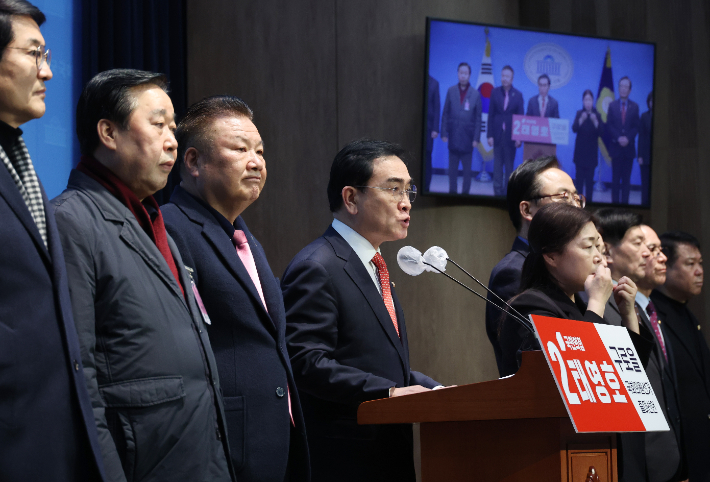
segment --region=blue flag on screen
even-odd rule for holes
[[[611,52],[609,47],[607,49],[604,60],[597,96],[596,109],[600,114],[604,123],[606,123],[607,119],[608,105],[615,99],[612,73]],[[611,140],[609,132],[605,129],[602,136],[598,139],[600,151],[607,164],[611,166],[611,159],[608,150]]]

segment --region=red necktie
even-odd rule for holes
[[[625,124],[626,110],[626,102],[622,102],[621,116],[622,118],[622,125]]]
[[[392,320],[396,331],[399,337],[399,331],[396,314],[391,293],[389,275],[386,264],[382,256],[378,253],[373,257],[372,261],[377,268],[382,294],[383,300]]]
[[[506,111],[509,103],[509,100],[508,91],[504,89],[505,95],[503,110]],[[502,128],[505,132],[506,126],[505,121],[502,126]]]
[[[664,340],[661,332],[656,311],[653,302],[649,300],[646,310],[649,315],[649,319],[651,326],[662,349],[666,363],[668,360],[668,358]]]
[[[545,117],[546,107],[546,99],[544,96],[542,99],[542,105],[541,116],[544,117]]]
[[[248,273],[257,290],[264,307],[268,313],[261,285],[253,256],[247,241],[245,233],[241,230],[235,230],[233,237],[233,241],[236,247],[237,253]],[[288,402],[289,414],[293,425],[295,428],[295,422],[292,413],[290,393],[290,389],[287,385]]]

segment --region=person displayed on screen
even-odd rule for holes
[[[482,119],[482,104],[479,92],[470,85],[471,66],[463,61],[458,67],[458,83],[448,89],[442,115],[441,133],[442,141],[448,143],[449,155],[448,173],[449,177],[449,193],[457,194],[458,164],[462,163],[463,177],[462,194],[469,194],[471,181],[471,167],[473,151],[478,145]]]
[[[611,139],[609,150],[612,160],[612,204],[628,204],[629,198],[630,180],[633,163],[636,153],[635,141],[639,131],[639,105],[628,98],[632,88],[630,77],[624,76],[619,80],[619,99],[612,101],[608,106],[606,127],[609,131]]]
[[[650,164],[651,158],[652,124],[653,96],[653,90],[647,95],[647,104],[648,110],[641,115],[639,127],[638,150],[638,156],[637,160],[640,168],[641,184],[641,204],[645,206],[649,206],[650,180]]]
[[[546,74],[541,74],[538,79],[537,82],[539,94],[529,99],[526,115],[551,118],[559,118],[559,110],[558,101],[554,98],[548,95],[550,87],[550,77]]]
[[[612,283],[611,274],[601,250],[603,242],[596,228],[596,217],[583,209],[564,203],[552,203],[542,207],[533,218],[528,233],[530,251],[523,266],[520,293],[510,301],[511,306],[525,317],[531,314],[597,323],[604,323],[603,317],[607,300],[613,295],[622,315],[622,324],[628,329],[640,358],[646,362],[653,343],[639,335],[640,328],[634,305],[637,287],[629,278],[623,276],[615,287]],[[534,335],[509,318],[502,317],[499,335],[504,361],[516,358],[519,366],[522,351],[537,350],[541,349]],[[582,291],[586,293],[589,301],[585,304],[577,293]]]
[[[432,155],[434,140],[439,136],[441,111],[439,87],[439,82],[429,74],[428,81],[427,106],[426,128],[424,130],[425,154],[425,162],[424,166],[425,184],[425,189],[431,189],[431,177],[433,168],[432,163]]]
[[[501,73],[501,86],[494,88],[491,93],[487,125],[487,132],[488,144],[494,148],[494,167],[493,184],[495,196],[506,196],[508,179],[513,170],[514,160],[517,148],[521,147],[521,141],[512,141],[512,114],[524,115],[524,101],[522,93],[513,87],[514,70],[511,66],[505,65]]]
[[[573,132],[577,134],[576,139],[573,159],[576,171],[574,183],[579,193],[584,194],[589,201],[593,200],[594,173],[598,163],[598,138],[603,134],[604,124],[599,113],[594,106],[594,97],[591,90],[585,90],[583,94],[583,108],[577,111],[572,127]]]

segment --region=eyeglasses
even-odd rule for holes
[[[43,46],[41,45],[36,48],[34,48],[6,47],[10,49],[23,50],[34,56],[38,70],[40,71],[45,62],[49,68],[51,64],[51,51]]]
[[[662,254],[662,250],[661,246],[656,245],[652,244],[648,244],[650,245],[647,245],[647,249],[651,252],[652,257],[657,258]]]
[[[407,195],[410,203],[413,203],[416,198],[417,190],[416,185],[411,185],[410,190],[404,190],[398,187],[388,188],[384,187],[370,186],[351,186],[357,188],[366,188],[377,189],[385,191],[390,191],[394,199],[399,203],[404,199],[405,194]]]
[[[550,195],[537,196],[529,200],[533,201],[546,198],[550,198],[554,202],[565,202],[570,203],[571,198],[579,208],[584,208],[586,204],[586,196],[579,194],[573,194],[567,191],[564,192]]]

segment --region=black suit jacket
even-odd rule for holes
[[[640,118],[639,128],[638,149],[638,157],[643,159],[645,165],[649,164],[651,160],[652,127],[652,113],[650,110],[643,113]]]
[[[215,356],[224,397],[230,453],[239,481],[282,482],[288,469],[290,481],[308,481],[309,469],[305,426],[285,344],[286,321],[280,287],[270,268],[262,247],[252,235],[240,216],[234,225],[245,232],[258,272],[266,304],[265,308],[251,279],[226,232],[209,210],[178,185],[169,203],[161,208],[166,227],[179,249],[185,266],[197,287],[211,322],[207,329]],[[296,434],[292,437],[287,398],[283,392],[289,386]]]
[[[617,157],[629,158],[633,159],[636,155],[635,141],[639,130],[639,108],[637,103],[627,99],[627,107],[625,120],[622,124],[621,105],[620,100],[618,99],[611,102],[608,107],[606,126],[610,135],[611,140],[610,145],[610,154],[612,158]],[[629,141],[628,145],[624,147],[619,145],[618,140],[622,136],[626,136]]]
[[[550,118],[559,118],[559,110],[558,101],[554,98],[548,95],[547,102],[545,109],[545,117]],[[536,95],[529,99],[526,116],[541,116],[539,102],[539,95]]]
[[[424,133],[424,136],[426,144],[426,150],[431,151],[433,150],[433,140],[431,136],[431,132],[440,132],[440,122],[441,108],[440,101],[439,84],[437,80],[429,75],[428,80],[427,109],[427,126]]]
[[[0,231],[0,264],[2,271],[0,278],[0,481],[31,480],[73,481],[103,480],[103,469],[94,418],[84,376],[79,344],[71,308],[64,259],[54,217],[47,207],[48,202],[42,190],[47,226],[48,248],[44,244],[32,217],[17,187],[5,166],[0,164],[0,217],[2,224]]]
[[[598,140],[603,134],[604,128],[604,124],[600,115],[594,106],[591,111],[596,116],[598,123],[596,127],[588,116],[580,126],[579,121],[585,110],[578,110],[572,125],[572,131],[577,134],[575,140],[575,146],[573,160],[575,164],[578,168],[595,168],[598,163],[598,151],[599,149]]]
[[[487,138],[494,138],[494,145],[506,141],[511,142],[512,124],[512,118],[513,114],[524,115],[524,102],[522,93],[511,86],[509,94],[509,101],[507,109],[503,109],[505,98],[504,88],[500,86],[492,90],[489,108],[487,126]],[[504,122],[507,126],[504,132],[502,128]]]
[[[645,366],[645,371],[661,408],[670,428],[668,432],[651,432],[640,434],[621,434],[621,440],[624,455],[621,460],[620,475],[625,481],[644,480],[651,482],[679,481],[688,478],[683,466],[680,445],[681,424],[673,373],[671,365],[666,362],[646,312],[637,303],[636,308],[641,323],[653,336],[653,345],[648,357],[648,362]],[[604,319],[609,325],[622,326],[622,317],[612,296],[606,306]]]
[[[529,252],[529,245],[516,236],[510,252],[495,266],[491,273],[488,288],[506,302],[518,293],[521,277],[523,264]],[[499,372],[503,377],[504,370],[502,364],[502,352],[498,335],[499,327],[504,314],[501,310],[490,303],[486,304],[486,332],[493,347]],[[488,300],[505,309],[504,304],[489,292],[487,296]]]
[[[710,406],[710,350],[699,327],[698,321],[685,305],[669,298],[657,291],[653,291],[651,297],[664,330],[667,343],[672,348],[674,361],[683,432],[682,431],[683,450],[687,461],[690,480],[710,481]]]
[[[392,284],[391,288],[401,339],[397,334],[381,296],[361,260],[350,246],[331,226],[325,233],[298,253],[286,269],[282,281],[287,322],[287,344],[306,419],[313,477],[314,481],[414,480],[411,425],[374,426],[357,424],[356,418],[358,405],[365,401],[387,397],[390,387],[403,387],[420,384],[429,388],[439,385],[433,379],[410,369],[406,327],[403,313]]]

